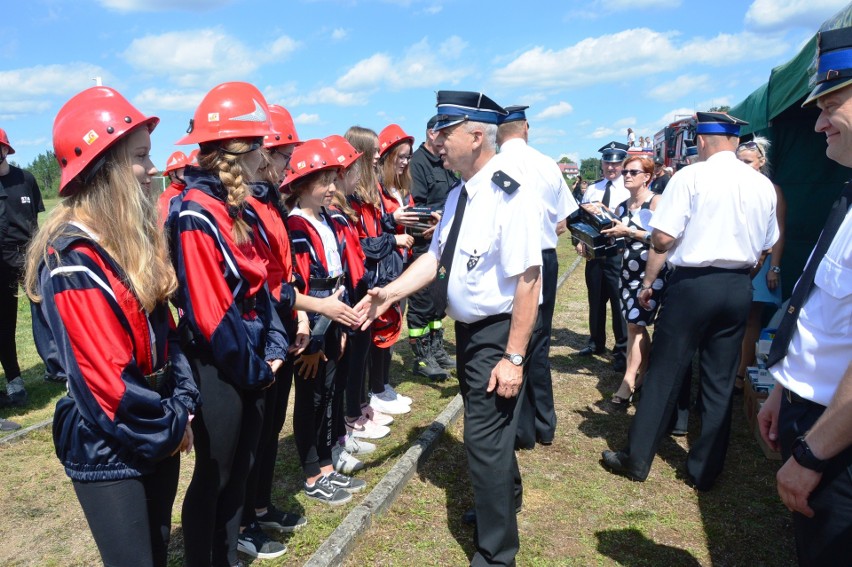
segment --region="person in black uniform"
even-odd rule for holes
[[[7,382],[7,391],[0,394],[0,407],[27,405],[27,396],[18,362],[15,336],[17,320],[19,283],[22,278],[25,250],[37,228],[37,216],[44,208],[38,184],[31,173],[8,163],[7,156],[15,153],[4,130],[0,129],[0,192],[5,194],[4,229],[0,235],[0,317],[0,360]]]
[[[434,281],[435,300],[456,322],[458,375],[465,406],[464,436],[477,520],[473,566],[514,565],[519,545],[516,514],[521,502],[520,476],[514,451],[519,402],[524,395],[525,356],[538,312],[541,278],[541,241],[538,197],[498,168],[496,153],[497,120],[507,112],[482,93],[439,90],[436,146],[446,166],[461,173],[462,181],[451,190],[443,216],[429,249],[396,280],[383,288],[375,288],[355,307],[368,315],[364,328],[389,306]]]
[[[442,371],[455,368],[456,362],[445,350],[443,325],[444,312],[436,312],[430,288],[428,287],[411,295],[408,301],[407,322],[410,344],[415,357],[414,371],[430,379],[442,379],[447,375]],[[412,155],[409,166],[412,181],[411,194],[416,207],[429,207],[431,210],[442,214],[449,189],[459,180],[453,172],[445,168],[434,142],[438,134],[433,129],[437,121],[438,116],[433,116],[427,123],[425,140]],[[414,234],[412,253],[412,262],[428,250],[431,237]]]
[[[666,171],[664,158],[660,156],[656,156],[654,159],[654,177],[649,187],[651,191],[657,194],[662,194],[664,191],[671,177],[671,175]]]
[[[613,369],[618,372],[623,372],[626,368],[627,325],[621,312],[620,297],[620,279],[622,264],[622,256],[618,254],[605,258],[587,259],[585,270],[589,307],[589,325],[590,337],[587,346],[579,351],[579,356],[590,356],[594,354],[603,354],[606,350],[606,306],[609,302],[612,317],[612,328],[615,339]],[[612,142],[599,149],[602,155],[601,162],[604,177],[588,188],[583,197],[582,203],[598,202],[611,209],[630,197],[629,192],[624,188],[623,179],[621,175],[622,163],[627,154],[627,145],[616,142]],[[585,255],[584,245],[580,242],[577,246],[578,254]]]
[[[728,445],[733,390],[740,346],[751,299],[750,273],[775,242],[779,234],[775,216],[776,194],[771,182],[764,176],[735,158],[741,121],[724,113],[698,113],[696,130],[700,161],[676,174],[669,183],[649,225],[653,228],[651,245],[639,296],[640,305],[647,309],[654,292],[651,287],[666,260],[674,269],[659,313],[641,399],[629,431],[628,446],[621,451],[603,451],[601,464],[610,471],[641,481],[647,478],[658,444],[668,430],[686,370],[700,345],[701,387],[701,432],[688,453],[686,466],[689,482],[698,490],[709,490],[722,470]]]

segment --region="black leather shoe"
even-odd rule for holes
[[[594,354],[602,354],[607,350],[604,348],[596,348],[590,345],[580,350],[577,354],[580,356],[591,356]]]
[[[473,508],[466,511],[462,516],[462,522],[469,525],[474,525],[477,523],[476,512]],[[516,505],[516,515],[522,512],[523,507],[522,502]]]
[[[603,467],[611,473],[626,477],[631,480],[640,482],[645,480],[637,477],[628,471],[625,462],[628,457],[624,454],[625,453],[607,450],[602,452],[602,458],[601,463]]]
[[[626,369],[626,361],[624,357],[616,356],[612,364],[614,371],[619,372],[624,372]]]

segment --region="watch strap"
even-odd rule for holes
[[[792,454],[797,463],[802,466],[816,472],[823,472],[829,462],[817,458],[812,452],[804,437],[800,436],[794,440],[792,448]]]

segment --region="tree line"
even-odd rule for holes
[[[14,161],[10,161],[10,163],[29,171],[35,178],[44,199],[55,198],[58,196],[58,190],[60,178],[60,167],[53,151],[50,150],[38,155],[31,163],[25,166],[18,165]]]

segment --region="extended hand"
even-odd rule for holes
[[[322,299],[322,308],[319,312],[328,318],[345,326],[355,328],[361,321],[361,319],[356,311],[339,299],[344,291],[342,286],[330,296]]]
[[[375,320],[389,308],[392,303],[389,299],[387,292],[382,288],[371,288],[368,293],[354,308],[363,322],[361,326],[361,330],[366,330]]]
[[[316,377],[319,367],[321,362],[326,362],[327,358],[321,350],[316,353],[307,355],[303,354],[296,360],[294,364],[299,367],[298,375],[304,379],[312,379]]]

